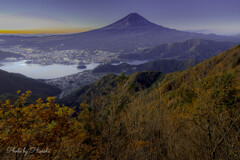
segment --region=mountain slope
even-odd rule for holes
[[[180,106],[181,103],[186,106],[190,105],[191,106],[193,102],[201,103],[200,95],[197,96],[196,93],[201,92],[201,94],[205,94],[209,92],[210,96],[214,91],[217,94],[213,96],[216,96],[221,93],[223,97],[215,97],[218,98],[234,98],[228,94],[224,91],[234,90],[238,106],[240,101],[239,89],[240,83],[239,85],[240,79],[240,45],[237,46],[226,51],[214,57],[199,64],[192,68],[181,73],[176,73],[168,74],[163,81],[161,85],[162,87],[162,92],[165,96],[165,103],[169,103],[171,102],[178,101],[178,103],[174,104],[175,107]],[[185,100],[190,97],[184,97],[188,91],[191,90],[192,94],[191,101],[185,104]],[[177,95],[173,98],[170,98],[172,94]],[[230,85],[229,88],[223,88],[228,86],[226,85]],[[190,88],[187,86],[191,86]]]
[[[214,56],[236,45],[236,43],[228,42],[221,42],[208,40],[196,39],[191,39],[181,42],[171,43],[159,45],[159,46],[141,51],[140,53],[136,53],[127,55],[122,55],[122,58],[131,59],[137,59],[135,58],[142,59],[194,59],[205,60]]]
[[[140,15],[136,13],[130,13],[130,14],[116,22],[114,22],[114,23],[107,26],[101,29],[105,29],[120,28],[124,28],[140,26],[158,27],[157,25],[149,21]]]
[[[138,72],[128,77],[123,74],[119,76],[112,74],[107,75],[102,78],[96,82],[90,85],[81,88],[72,93],[66,97],[62,98],[64,99],[59,100],[59,102],[69,106],[72,107],[76,106],[77,111],[79,111],[79,105],[82,103],[88,103],[88,104],[94,101],[94,98],[96,98],[107,95],[115,88],[124,82],[125,84],[126,82],[126,89],[130,89],[135,91],[136,92],[140,90],[150,88],[157,80],[163,76],[164,75],[160,73],[162,72]],[[93,108],[97,109],[97,106]]]
[[[81,88],[80,88],[71,94],[66,97],[62,98],[64,99],[59,100],[59,102],[72,107],[77,106],[77,111],[79,106],[79,105],[84,102],[90,103],[92,97],[105,95],[114,87],[116,87],[117,75],[111,74],[108,75],[101,78],[101,79],[94,83],[90,85],[85,86]]]
[[[23,92],[30,90],[34,93],[32,94],[40,95],[53,96],[61,93],[61,91],[59,89],[49,85],[43,83],[37,80],[29,78],[20,74],[13,73],[9,73],[5,71],[1,70],[0,71],[0,94],[5,94],[7,93],[12,94],[16,94],[17,89],[18,90],[20,90]]]
[[[13,41],[14,44],[20,43],[26,46],[36,47],[44,49],[50,49],[48,48],[57,49],[89,49],[112,50],[131,50],[136,49],[140,47],[153,47],[160,44],[185,40],[190,39],[208,39],[226,41],[238,41],[240,40],[236,37],[218,36],[213,34],[209,35],[179,31],[174,29],[170,29],[150,22],[141,16],[135,13],[133,13],[112,24],[102,28],[93,30],[86,32],[68,35],[61,35],[24,39],[20,41]]]
[[[89,109],[83,113],[93,113],[92,117],[93,122],[88,125],[89,130],[93,133],[102,138],[100,147],[105,146],[103,156],[115,159],[120,159],[124,157],[127,159],[168,159],[172,160],[177,159],[193,159],[197,160],[208,159],[239,159],[240,155],[239,151],[240,141],[239,137],[240,127],[240,45],[228,50],[185,71],[167,74],[163,77],[149,79],[144,76],[150,77],[157,74],[149,73],[145,74],[139,73],[121,78],[121,81],[106,94],[102,96],[92,96],[88,102]],[[136,82],[142,82],[151,87],[145,87],[135,90],[137,86]],[[112,149],[112,153],[108,151]],[[94,109],[94,113],[91,109]]]
[[[93,70],[92,72],[95,73],[121,73],[123,72],[127,74],[132,74],[136,72],[145,71],[156,71],[164,73],[168,73],[172,72],[181,71],[189,68],[201,62],[202,61],[196,60],[176,60],[172,59],[170,60],[161,60],[151,61],[143,64],[137,65],[130,65],[126,63],[122,63],[118,65],[106,64],[100,65],[94,69]]]
[[[169,102],[174,101],[178,102],[174,105],[175,107],[185,102],[186,97],[182,97],[185,93],[191,90],[192,95],[196,88],[189,89],[189,87],[196,83],[202,83],[202,81],[208,81],[209,84],[213,85],[208,87],[214,87],[215,80],[213,77],[219,78],[225,74],[232,74],[236,79],[233,81],[238,82],[236,85],[239,85],[240,79],[240,45],[237,46],[222,53],[191,68],[181,72],[177,72],[171,73],[166,75],[158,85],[161,87],[157,89],[158,92],[160,88],[163,95],[163,99],[166,99],[165,103]],[[107,76],[105,78],[101,79],[97,82],[103,85],[97,85],[100,90],[104,90],[104,85],[109,83],[114,84],[116,83],[117,75],[112,78],[108,79]],[[77,102],[70,97],[77,97],[79,91],[80,95],[85,94],[85,89],[80,89],[65,99],[70,102]],[[122,84],[127,83],[127,79],[132,77],[134,75],[131,75],[127,78],[122,80]],[[89,99],[89,95],[91,98],[91,94],[86,94],[88,95],[87,102],[92,102]],[[84,98],[80,98],[77,104],[80,104]],[[116,85],[110,85],[110,89],[116,87]],[[128,92],[121,88],[117,88],[123,92]],[[177,92],[182,92],[179,96]],[[193,96],[191,99],[190,105],[191,104]],[[173,94],[176,96],[172,97],[172,95]],[[114,75],[110,75],[111,78]],[[194,98],[198,98],[195,95]],[[167,108],[168,105],[165,104]],[[182,103],[179,102],[183,101]],[[103,86],[103,88],[100,87]],[[203,90],[203,88],[200,89]],[[122,64],[125,65],[127,64]]]

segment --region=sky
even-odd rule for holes
[[[207,33],[213,33],[225,35],[240,34],[240,0],[0,0],[0,33],[49,33],[66,33],[81,32],[105,26],[114,22],[122,18],[130,13],[138,13],[150,21],[163,26],[180,30]]]

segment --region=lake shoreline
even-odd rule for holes
[[[81,72],[88,70],[92,70],[93,69],[99,65],[99,63],[94,63],[86,64],[86,68],[82,69],[76,68],[79,66],[77,65],[69,65],[57,64],[47,65],[35,64],[31,64],[25,63],[29,60],[10,61],[6,60],[4,61],[0,61],[0,65],[1,63],[0,69],[8,72],[19,73],[31,78],[38,79],[50,79],[59,78],[67,76]]]

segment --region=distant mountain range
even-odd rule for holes
[[[106,64],[101,65],[95,68],[92,72],[95,73],[123,73],[130,74],[141,71],[156,71],[160,72],[167,73],[184,70],[195,65],[199,63],[203,60],[205,60],[217,55],[222,52],[236,45],[236,43],[230,42],[222,42],[207,40],[203,40],[191,39],[181,42],[171,43],[159,45],[159,46],[144,50],[138,53],[126,54],[120,55],[121,59],[125,59],[128,60],[132,59],[137,60],[135,59],[146,60],[155,60],[143,64],[137,65],[131,65],[124,63],[118,65]]]
[[[240,37],[240,34],[237,34],[236,37]]]
[[[163,44],[152,48],[142,50],[142,51],[135,53],[132,54],[122,55],[121,58],[130,59],[150,59],[154,60],[159,59],[194,59],[205,60],[217,55],[222,52],[236,45],[238,43],[230,42],[222,42],[209,40],[195,39],[192,39],[181,42]]]
[[[66,35],[60,35],[41,37],[31,37],[33,38],[26,37],[18,39],[19,37],[15,40],[10,38],[8,43],[19,44],[30,47],[37,47],[43,49],[50,49],[48,48],[57,49],[89,49],[112,50],[132,50],[140,47],[153,47],[165,43],[181,41],[189,39],[204,39],[224,41],[229,41],[240,42],[240,38],[236,37],[224,36],[220,36],[212,34],[205,34],[186,32],[168,28],[150,22],[140,15],[136,13],[132,13],[127,16],[116,22],[105,27],[81,33]]]
[[[126,63],[122,63],[118,65],[106,64],[100,65],[93,70],[92,72],[95,73],[121,73],[132,74],[136,72],[145,71],[155,71],[165,73],[169,73],[173,72],[180,71],[187,69],[201,62],[200,60],[178,60],[173,59],[169,60],[159,60],[153,61],[138,65],[131,65]]]

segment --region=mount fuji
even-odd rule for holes
[[[133,50],[137,48],[147,48],[156,46],[165,43],[183,41],[189,39],[204,39],[222,41],[229,41],[240,42],[239,38],[235,37],[224,36],[220,36],[212,34],[205,34],[186,32],[168,28],[153,23],[149,21],[142,16],[136,13],[132,13],[118,21],[106,26],[102,28],[80,33],[65,35],[57,35],[51,36],[30,38],[24,39],[20,41],[24,46],[39,47],[37,48],[48,49],[50,48],[55,49],[94,49],[114,51],[119,50],[124,50],[129,51]]]

